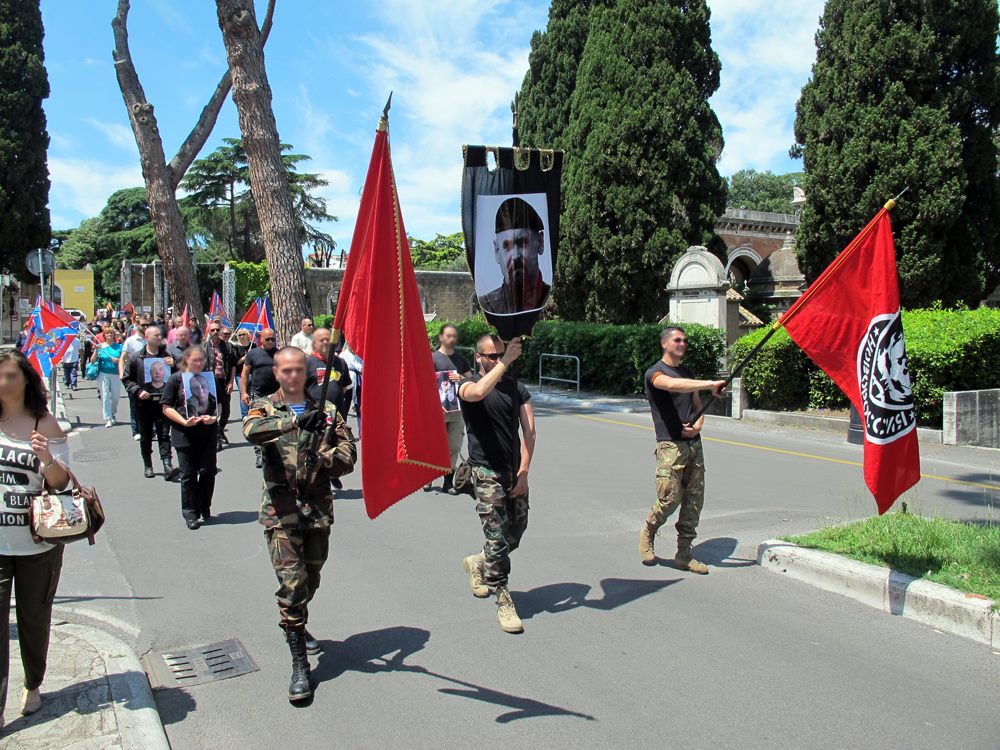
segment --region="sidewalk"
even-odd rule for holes
[[[21,716],[19,710],[23,674],[16,639],[16,624],[9,624],[10,655],[10,688],[4,712],[5,726],[0,732],[0,745],[6,750],[55,750],[121,748],[125,750],[165,750],[169,748],[147,678],[138,660],[126,644],[104,631],[59,620],[54,615],[49,652],[48,670],[42,689],[43,702],[41,710],[30,716]]]

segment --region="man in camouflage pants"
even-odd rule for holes
[[[258,398],[251,402],[244,424],[244,434],[250,443],[261,448],[264,484],[259,522],[263,525],[271,559],[279,584],[276,594],[280,616],[280,626],[284,631],[292,656],[292,676],[288,696],[290,701],[304,700],[312,696],[308,655],[321,652],[319,644],[307,631],[308,605],[319,587],[321,570],[327,558],[333,513],[330,479],[352,472],[356,459],[356,449],[349,430],[333,404],[327,402],[324,409],[305,392],[306,354],[298,348],[286,347],[275,353],[273,370],[279,389],[274,394]],[[319,450],[314,447],[318,435]]]
[[[655,565],[654,538],[660,528],[679,507],[680,511],[675,527],[677,534],[677,551],[674,558],[676,566],[700,574],[708,574],[708,566],[692,557],[691,551],[704,501],[704,459],[700,434],[704,420],[703,416],[692,424],[692,417],[702,407],[698,391],[711,390],[717,397],[725,391],[725,381],[695,380],[690,369],[681,364],[687,345],[685,330],[673,325],[663,330],[660,339],[664,357],[645,372],[644,383],[656,434],[656,482],[657,498],[640,533],[639,550],[644,565]]]
[[[497,336],[486,335],[477,342],[476,362],[478,369],[459,386],[459,397],[468,435],[469,454],[477,505],[485,539],[482,552],[465,558],[463,566],[469,575],[473,594],[479,598],[487,598],[491,589],[495,592],[498,606],[497,617],[502,631],[510,633],[523,633],[523,626],[507,587],[510,570],[510,553],[518,547],[527,526],[529,505],[528,496],[528,474],[535,443],[534,417],[529,395],[524,386],[512,377],[504,377],[509,367],[521,353],[521,342],[514,338],[507,347]]]

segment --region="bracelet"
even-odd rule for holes
[[[53,460],[47,463],[43,462],[40,462],[40,467],[43,472],[55,464],[56,461],[54,457]]]

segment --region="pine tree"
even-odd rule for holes
[[[998,19],[997,0],[828,0],[817,36],[817,60],[798,104],[795,135],[805,162],[807,199],[797,240],[801,268],[809,280],[815,278],[889,197],[906,187],[910,188],[892,215],[896,238],[902,302],[907,307],[924,306],[940,299],[947,306],[961,301],[974,306],[1000,278],[1000,248],[996,218],[1000,211],[1000,185],[997,178],[997,148],[992,136],[1000,120],[1000,82],[996,44]]]
[[[0,267],[21,274],[25,273],[24,258],[28,251],[48,246],[51,233],[48,206],[49,183],[46,156],[49,141],[42,101],[49,96],[49,86],[43,62],[43,29],[39,0],[10,0],[0,3]]]
[[[709,10],[704,0],[677,2],[658,0],[619,0],[611,7],[594,8],[573,96],[566,142],[568,166],[564,179],[565,203],[555,297],[560,314],[567,318],[623,323],[658,320],[667,312],[666,286],[674,262],[690,245],[708,245],[714,240],[714,224],[725,205],[725,185],[715,166],[723,148],[722,128],[707,100],[719,87],[720,61],[710,45]]]
[[[529,59],[529,69],[524,78],[518,99],[518,122],[521,145],[539,148],[562,148],[562,140],[569,122],[571,99],[576,86],[577,72],[589,31],[589,17],[593,8],[607,5],[610,0],[553,0],[550,6],[548,25],[544,32],[537,31],[532,35]]]

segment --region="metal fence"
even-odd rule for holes
[[[576,394],[579,398],[580,390],[580,358],[574,355],[566,355],[550,353],[542,353],[539,357],[539,393],[542,393],[543,381],[557,382],[575,385],[576,389]],[[553,359],[567,360],[575,362],[576,375],[575,379],[570,379],[544,375],[544,363],[546,358]]]

